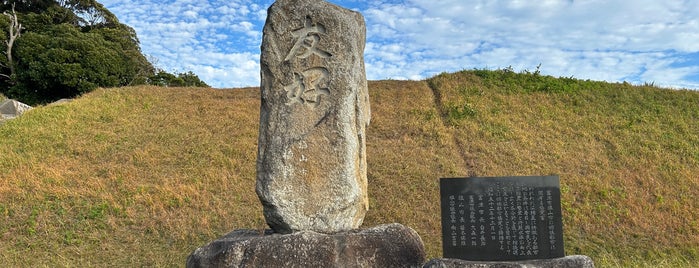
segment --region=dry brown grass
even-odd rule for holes
[[[425,82],[382,81],[369,83],[372,108],[372,120],[367,135],[368,170],[370,203],[371,208],[366,217],[364,226],[371,226],[383,223],[397,222],[413,228],[420,234],[425,244],[429,256],[441,256],[441,227],[438,182],[440,176],[462,176],[466,170],[450,132],[442,123],[435,105],[431,91]]]
[[[439,177],[560,174],[562,182],[565,236],[568,254],[590,254],[602,266],[657,265],[667,267],[696,265],[699,246],[699,185],[699,93],[593,82],[574,92],[527,92],[507,90],[472,72],[461,72],[423,81],[371,81],[372,122],[367,135],[368,171],[371,208],[363,226],[397,222],[414,228],[424,240],[429,257],[441,257],[441,236],[438,181]],[[227,90],[139,87],[99,90],[70,103],[40,107],[0,127],[0,263],[10,266],[183,266],[186,256],[195,248],[234,229],[265,227],[254,188],[259,106],[259,89]]]
[[[185,254],[204,241],[235,228],[260,228],[264,225],[260,213],[261,207],[254,194],[255,164],[259,99],[256,89],[234,90],[138,88],[103,89],[65,105],[42,107],[0,128],[0,154],[3,179],[0,183],[0,220],[4,222],[0,227],[3,242],[0,246],[0,262],[13,266],[101,266],[108,263],[117,266],[170,266],[184,263]]]

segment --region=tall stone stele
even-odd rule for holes
[[[365,145],[365,132],[370,120],[369,99],[363,57],[366,27],[362,15],[321,0],[277,0],[268,10],[268,17],[264,27],[261,51],[261,111],[258,150],[256,191],[263,205],[265,220],[276,233],[289,233],[304,230],[326,233],[334,233],[359,228],[368,209]]]

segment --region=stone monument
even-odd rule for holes
[[[361,14],[334,5],[322,0],[277,0],[268,10],[268,17],[264,27],[261,58],[261,106],[258,150],[256,191],[263,206],[263,214],[271,230],[236,230],[194,251],[187,259],[187,267],[419,267],[425,262],[424,246],[419,236],[414,230],[399,224],[388,224],[366,229],[357,229],[362,223],[368,207],[365,143],[365,132],[370,120],[369,98],[363,59],[366,27]]]
[[[528,176],[522,177],[465,178],[444,178],[440,180],[440,191],[442,210],[443,255],[448,258],[454,258],[480,261],[546,259],[565,257],[564,247],[559,180],[559,176]]]
[[[257,168],[257,193],[263,205],[265,219],[274,232],[283,233],[306,230],[328,233],[351,230],[361,225],[368,206],[365,146],[365,131],[370,119],[368,92],[363,59],[365,40],[365,23],[361,14],[331,4],[321,0],[278,0],[268,9],[268,17],[263,32],[261,63],[261,108]]]
[[[595,265],[589,257],[580,255],[565,256],[563,234],[562,216],[560,202],[561,198],[559,178],[557,175],[545,176],[445,178],[440,179],[440,191],[442,210],[443,258],[432,260],[423,267],[455,268],[476,267],[484,268],[491,267],[528,267],[591,268]]]

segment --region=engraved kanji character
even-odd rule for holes
[[[307,17],[303,28],[293,31],[292,36],[297,40],[285,59],[286,62],[294,57],[306,58],[314,54],[322,58],[329,58],[331,54],[323,50],[317,48],[318,43],[320,40],[320,34],[325,32],[325,27],[319,24],[313,24],[310,18]]]
[[[328,88],[322,86],[321,83],[325,80],[328,75],[327,69],[320,67],[316,67],[307,70],[301,73],[294,73],[294,81],[290,85],[283,87],[287,92],[287,96],[291,102],[303,103],[316,106],[319,104],[322,95],[328,95],[330,92]]]

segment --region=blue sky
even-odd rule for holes
[[[497,69],[512,66],[516,71],[533,70],[541,63],[541,74],[616,82],[627,81],[634,84],[649,82],[666,87],[699,89],[699,1],[691,0],[463,0],[380,0],[374,1],[330,0],[335,4],[361,12],[367,21],[367,39],[365,58],[368,79],[425,79],[440,73],[477,68]],[[262,29],[266,16],[266,10],[273,1],[225,0],[100,0],[119,20],[135,29],[141,42],[142,51],[152,59],[156,66],[170,72],[192,71],[213,87],[226,88],[259,85],[259,59]]]

